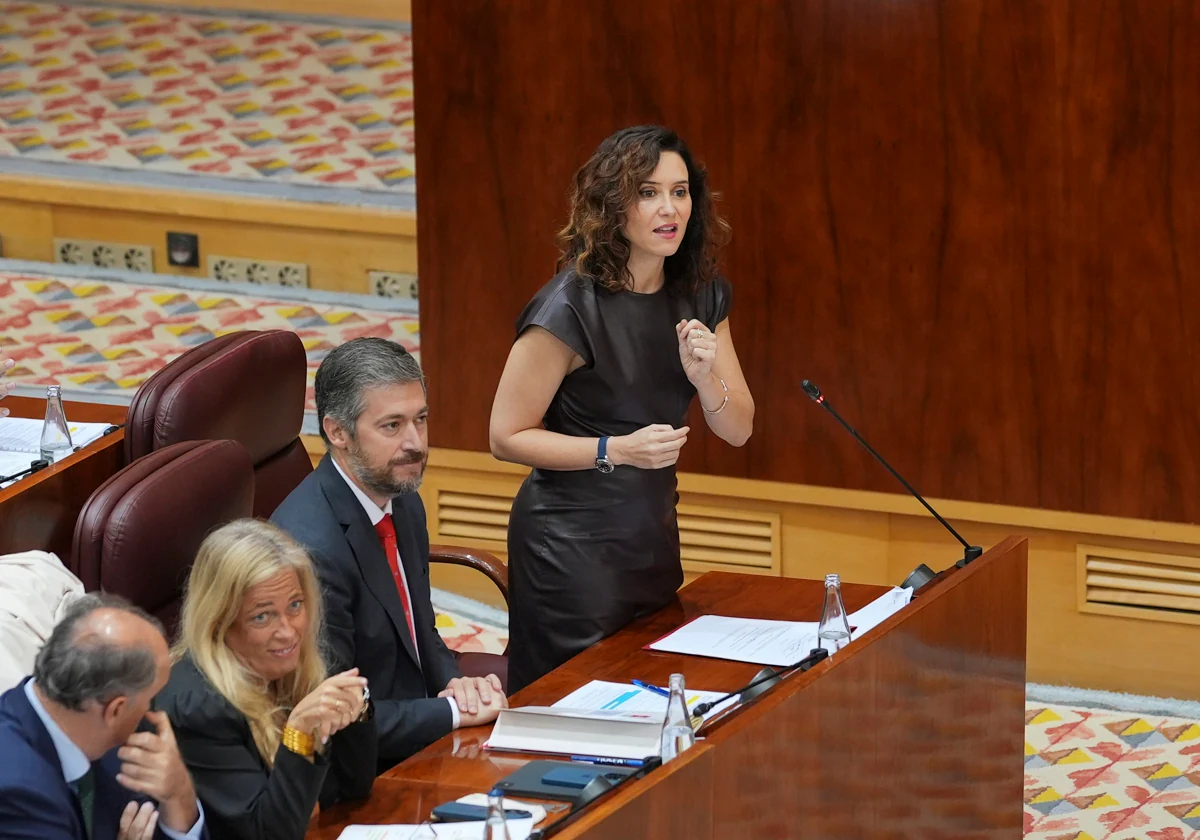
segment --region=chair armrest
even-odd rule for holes
[[[431,545],[429,559],[431,563],[444,563],[470,567],[484,574],[492,580],[500,591],[507,607],[509,602],[507,566],[494,555],[484,550],[457,546],[439,545]]]

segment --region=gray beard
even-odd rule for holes
[[[390,470],[390,466],[377,470],[372,469],[361,459],[360,450],[356,445],[352,444],[347,451],[349,465],[356,480],[367,489],[376,494],[389,497],[417,492],[422,484],[424,471],[424,464],[427,454],[422,457],[422,471],[413,479],[396,480]]]

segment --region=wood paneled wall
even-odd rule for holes
[[[414,0],[417,101],[421,302],[424,361],[430,376],[436,446],[486,451],[488,412],[519,310],[553,271],[553,231],[564,221],[569,177],[607,133],[649,120],[675,126],[707,165],[735,232],[724,263],[736,290],[730,324],[758,406],[754,437],[736,451],[709,435],[692,437],[680,466],[688,471],[891,492],[896,485],[797,388],[804,376],[819,382],[832,403],[923,492],[939,497],[1200,523],[1200,368],[1195,364],[1200,318],[1200,7],[1188,0],[885,1],[612,0],[566,3],[549,0]]]

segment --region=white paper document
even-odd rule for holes
[[[40,419],[6,417],[0,419],[0,451],[25,453],[36,456],[41,452],[41,437],[44,421]],[[82,448],[99,439],[111,425],[106,423],[67,423],[73,447]],[[0,473],[5,476],[10,473]]]
[[[18,473],[29,468],[31,463],[36,457],[26,453],[0,451],[0,478]],[[1,489],[21,479],[15,479],[5,483],[0,483]]]
[[[909,604],[913,593],[913,589],[895,587],[865,607],[847,617],[850,624],[854,629],[853,638],[857,638],[875,627]]]
[[[647,646],[650,650],[700,656],[774,666],[786,666],[798,661],[816,647],[818,626],[817,622],[797,622],[704,615],[686,624],[667,636]]]
[[[705,615],[699,617],[659,640],[646,646],[649,650],[700,656],[780,667],[795,664],[818,646],[819,622],[798,622]],[[911,590],[895,588],[848,617],[854,640],[905,606],[911,598]]]
[[[667,703],[666,697],[630,684],[594,680],[555,703],[551,708],[562,709],[633,711],[650,713],[661,719],[665,718]],[[685,699],[689,711],[701,703],[714,701],[725,694],[711,691],[686,690]],[[707,720],[739,701],[736,696],[713,708],[703,719]]]
[[[478,840],[483,837],[485,822],[481,821],[447,823],[429,823],[422,825],[348,825],[339,836],[339,840]],[[507,820],[507,827],[511,840],[527,840],[533,829],[533,819]]]

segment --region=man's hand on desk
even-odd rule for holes
[[[11,359],[0,360],[0,399],[3,399],[16,385],[11,382],[3,381],[4,375],[15,366],[15,361]],[[9,413],[9,409],[5,408],[0,408],[0,417],[6,417]]]
[[[452,679],[438,697],[452,697],[457,704],[460,714],[460,726],[466,727],[479,725],[490,722],[496,718],[500,710],[508,708],[508,704],[498,677],[494,674],[484,678],[467,677]]]

